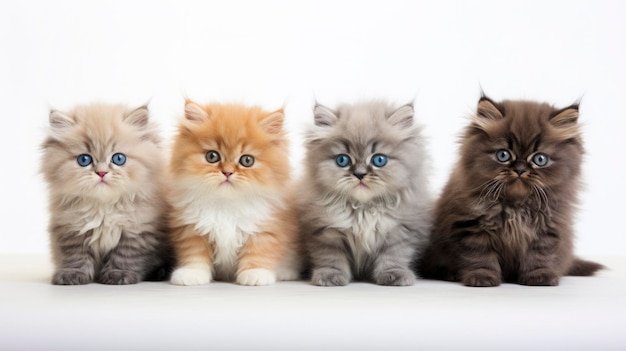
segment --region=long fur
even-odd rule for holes
[[[425,168],[426,153],[420,127],[413,123],[413,108],[410,104],[396,109],[383,102],[374,102],[340,106],[336,112],[321,105],[315,107],[315,125],[307,134],[306,172],[299,188],[298,206],[301,230],[304,236],[312,270],[311,282],[316,285],[329,286],[345,285],[354,279],[371,281],[383,285],[412,285],[416,278],[411,269],[421,241],[430,226],[430,198]],[[376,154],[386,154],[389,162],[383,167],[373,167],[371,158]],[[338,154],[348,154],[352,161],[350,166],[342,168],[336,165],[335,159]],[[355,174],[363,174],[362,185]]]
[[[584,150],[578,122],[578,106],[574,105],[563,109],[557,109],[547,104],[528,101],[505,101],[497,103],[484,96],[479,102],[476,114],[466,129],[461,141],[460,158],[435,208],[435,218],[430,242],[418,265],[420,275],[425,278],[459,281],[468,286],[498,286],[502,281],[528,285],[558,285],[560,277],[566,274],[577,275],[592,275],[601,265],[575,258],[573,254],[574,216],[580,182],[580,172]],[[544,166],[538,165],[531,160],[539,153],[546,154],[550,161]],[[497,150],[507,150],[512,158],[503,163],[497,159]]]
[[[188,100],[174,145],[171,167],[174,189],[171,199],[174,209],[171,219],[173,230],[172,236],[179,264],[172,276],[171,283],[181,285],[205,284],[214,279],[232,281],[245,285],[267,285],[279,280],[298,279],[300,271],[300,247],[289,185],[288,143],[282,127],[284,117],[281,110],[269,113],[255,107],[213,104],[204,107]],[[239,162],[244,155],[254,156],[255,162],[251,167],[246,167]],[[206,156],[211,150],[220,154],[220,161],[209,163]]]
[[[156,126],[148,120],[148,109],[143,107],[133,110],[121,105],[93,104],[78,107],[68,113],[51,111],[49,135],[42,145],[43,151],[41,171],[48,183],[50,195],[50,223],[49,227],[55,271],[52,280],[53,284],[84,284],[93,281],[108,284],[132,284],[144,279],[164,279],[173,259],[167,239],[165,216],[167,209],[164,191],[166,170]],[[124,153],[128,159],[124,165],[118,166],[111,162],[112,155],[118,152]],[[77,156],[88,153],[93,159],[93,163],[84,168],[77,163]],[[98,172],[109,172],[101,179]]]

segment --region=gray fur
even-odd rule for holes
[[[144,106],[131,111],[120,105],[94,104],[76,107],[69,115],[54,111],[50,115],[50,134],[43,144],[42,170],[49,185],[50,195],[50,221],[49,228],[55,272],[52,279],[52,284],[63,285],[85,284],[94,281],[106,284],[133,284],[145,279],[165,279],[172,262],[172,255],[166,231],[166,215],[168,208],[165,198],[165,168],[159,137],[155,126],[148,121],[148,110]],[[77,164],[76,157],[81,154],[89,154],[93,159],[93,163],[83,168]],[[112,164],[111,157],[115,152],[123,152],[127,157],[126,163],[120,166]],[[99,172],[108,172],[101,180],[107,184],[100,184]]]
[[[416,278],[411,268],[431,222],[431,201],[425,168],[426,153],[420,127],[414,125],[412,104],[394,108],[383,102],[371,102],[352,105],[343,105],[336,111],[320,105],[315,107],[315,125],[307,134],[306,174],[301,185],[302,194],[299,198],[299,205],[301,225],[312,268],[312,284],[326,286],[345,285],[354,279],[371,281],[381,285],[412,285]],[[374,167],[371,162],[371,156],[378,153],[388,155],[388,164],[380,168]],[[334,162],[337,154],[348,154],[354,162],[349,167],[341,168]],[[352,173],[365,173],[364,181],[368,190],[358,190],[359,179]]]

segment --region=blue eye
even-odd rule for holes
[[[533,156],[532,161],[535,164],[540,167],[542,167],[546,166],[549,160],[549,158],[546,154],[540,153],[538,153]]]
[[[239,162],[242,166],[246,167],[250,167],[254,164],[255,160],[253,156],[249,155],[243,155],[242,157],[241,155]]]
[[[348,166],[351,162],[351,161],[348,155],[344,154],[339,154],[341,155],[337,155],[335,159],[337,165],[342,168]]]
[[[380,154],[374,154],[372,158],[372,164],[377,167],[384,167],[387,163],[388,159],[386,155]]]
[[[91,164],[92,162],[92,158],[90,155],[86,154],[82,154],[77,157],[77,162],[81,167],[85,167]]]
[[[115,153],[112,158],[112,162],[117,165],[120,166],[124,165],[127,159],[125,155],[121,153]]]
[[[499,162],[507,162],[511,159],[511,155],[509,151],[507,150],[501,149],[496,152],[496,157]]]
[[[208,163],[215,163],[221,160],[221,158],[218,152],[211,150],[206,153],[205,157]]]

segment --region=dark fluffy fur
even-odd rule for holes
[[[477,112],[462,138],[460,158],[436,206],[434,223],[430,242],[418,264],[418,272],[423,278],[458,281],[467,286],[498,286],[504,281],[526,285],[557,285],[562,275],[591,275],[603,267],[599,264],[581,260],[573,256],[573,218],[579,189],[583,147],[578,120],[578,105],[558,110],[547,104],[528,101],[506,101],[496,103],[483,96],[479,102]],[[539,152],[548,156],[549,162],[542,167],[532,160]],[[511,159],[502,163],[496,156],[497,150],[507,150]]]

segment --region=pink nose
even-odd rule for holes
[[[101,178],[105,178],[103,177],[109,172],[96,172]]]
[[[222,171],[222,173],[227,177],[225,178],[229,178],[232,174],[232,172],[230,172]]]

